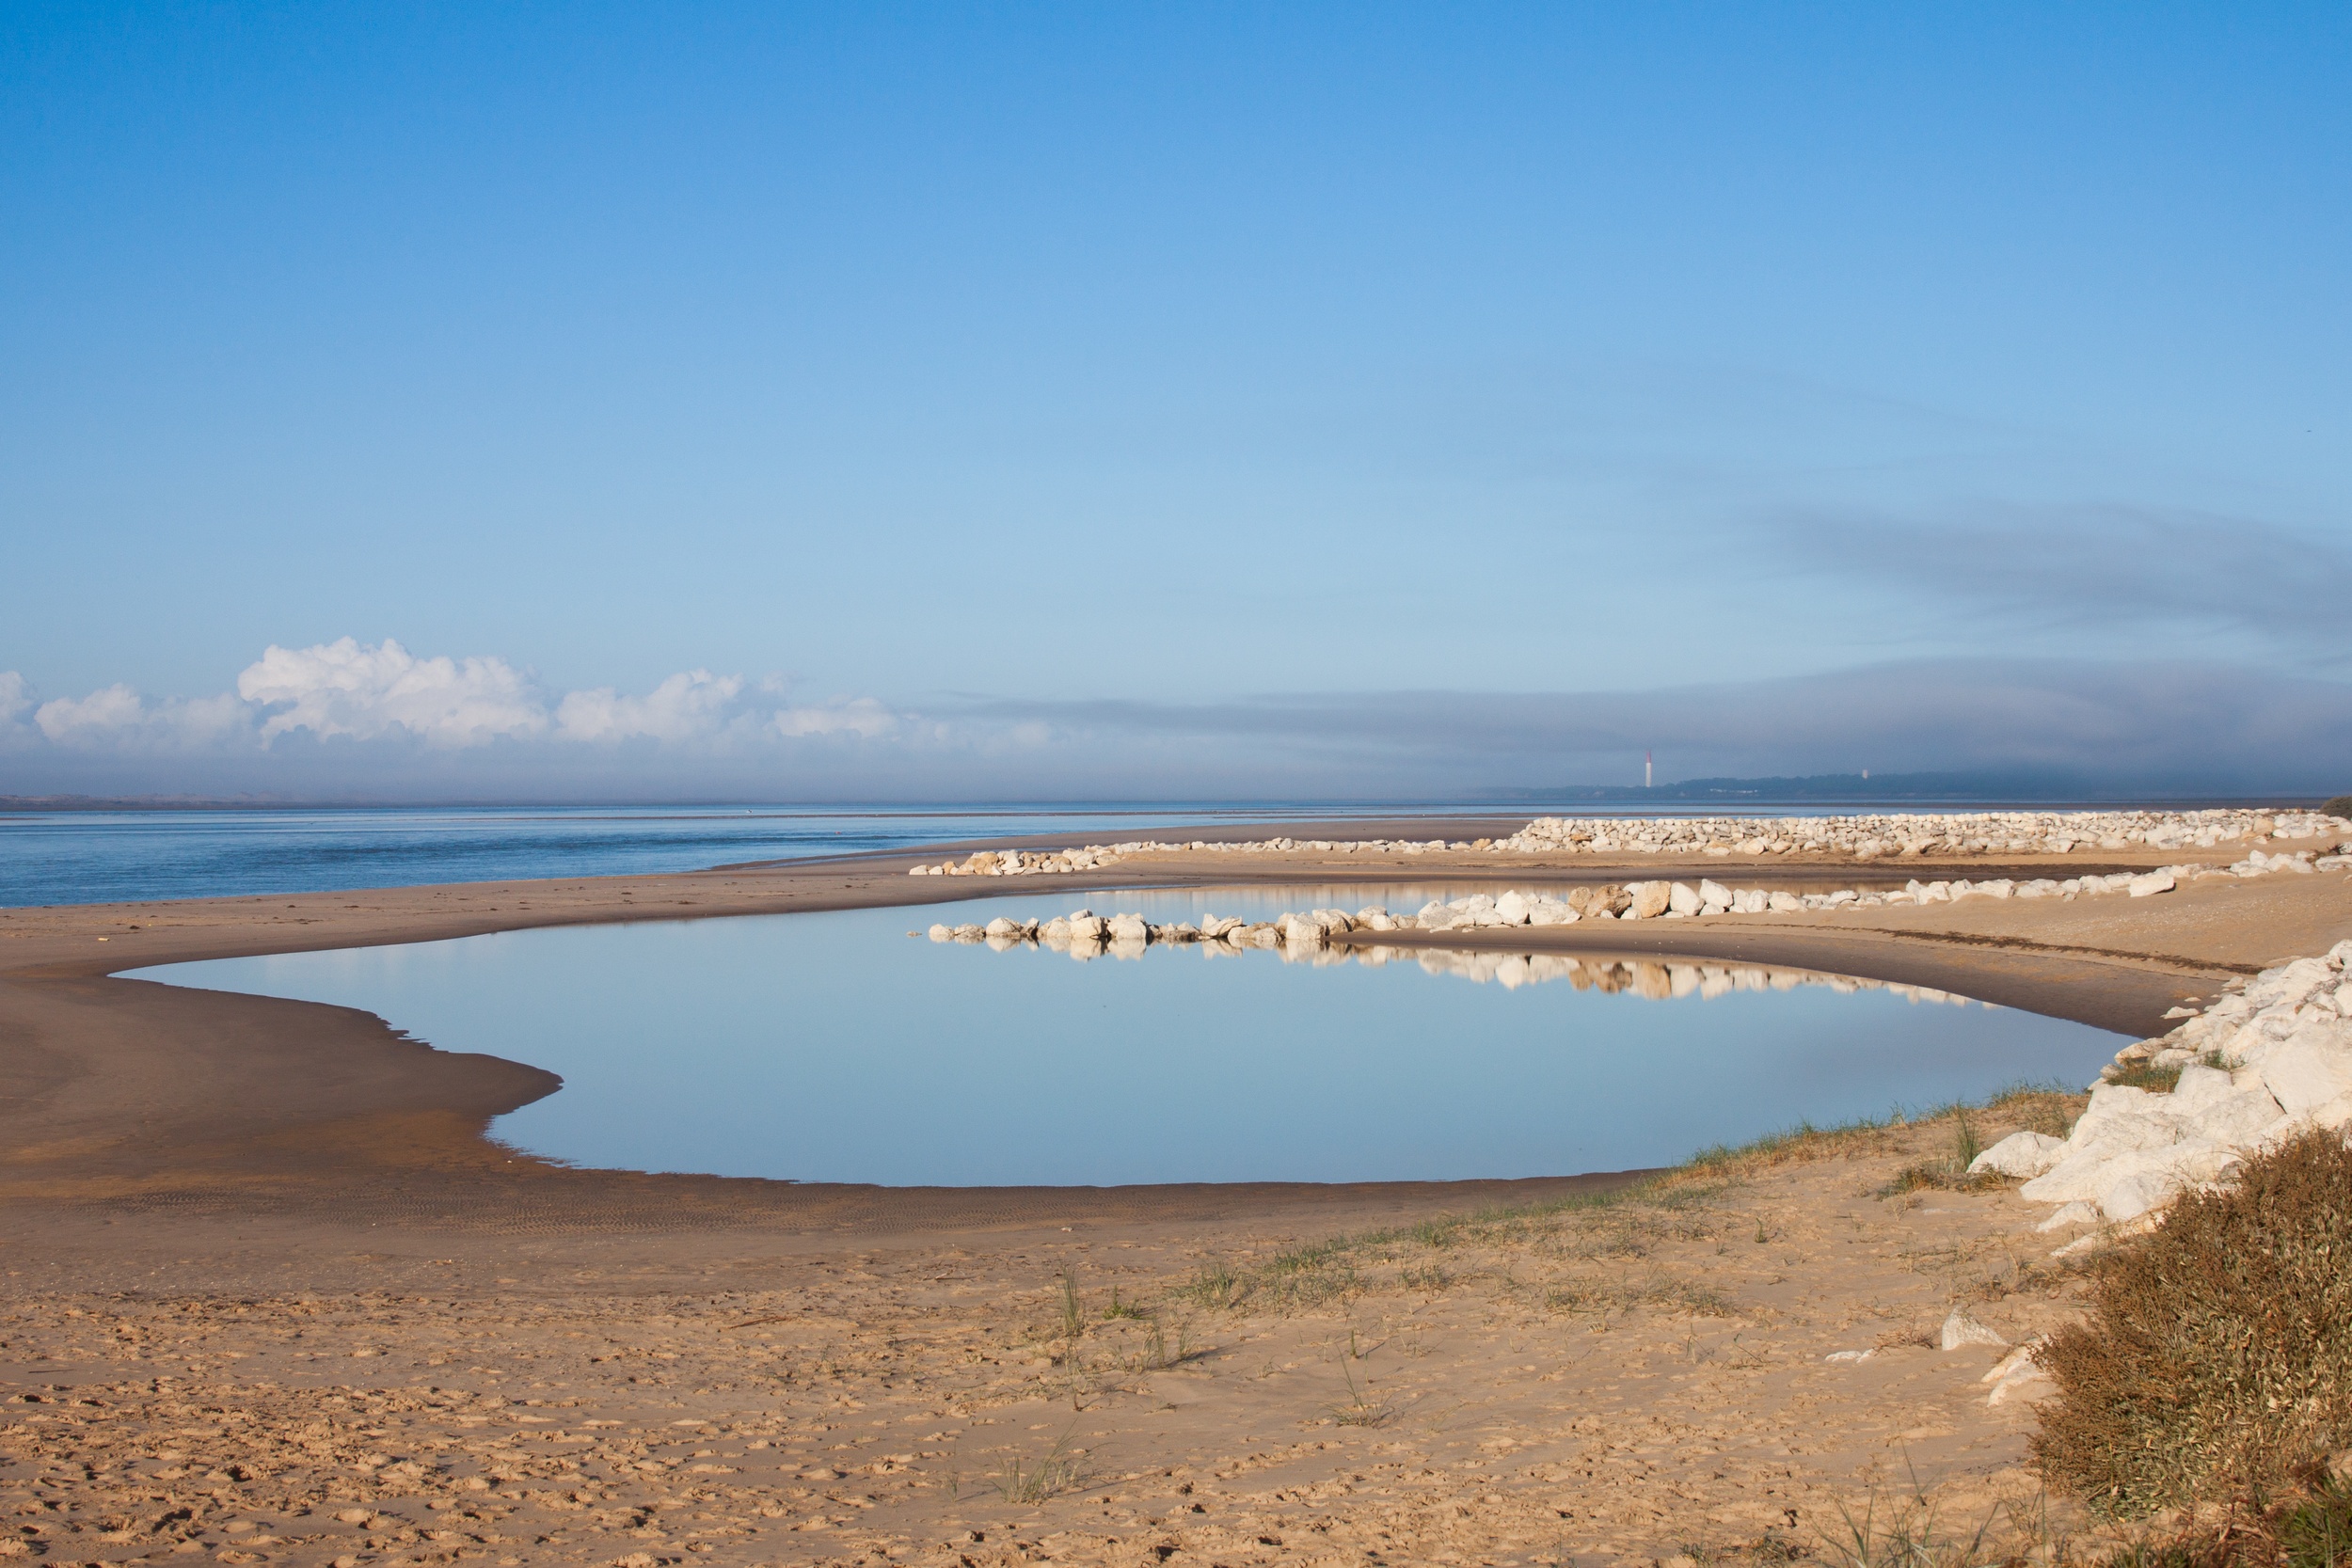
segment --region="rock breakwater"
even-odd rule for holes
[[[1518,855],[1702,854],[1712,858],[1843,855],[1859,860],[2074,853],[2077,851],[2184,850],[2244,845],[2250,860],[2263,858],[2262,845],[2343,838],[2352,824],[2319,812],[2038,812],[1911,814],[1807,817],[1540,817],[1505,838],[1303,840],[1284,836],[1237,842],[1142,840],[1049,850],[981,849],[958,862],[925,863],[910,868],[910,876],[1023,876],[1102,869],[1140,854],[1252,854],[1421,855],[1440,852]]]
[[[2299,958],[2230,985],[2168,1033],[2123,1048],[2092,1088],[2090,1106],[2064,1139],[2034,1132],[2015,1133],[1979,1154],[1970,1170],[2025,1179],[2021,1196],[2057,1208],[2040,1228],[2151,1224],[2182,1191],[2223,1181],[2244,1160],[2309,1128],[2352,1129],[2352,940],[2319,957]]]

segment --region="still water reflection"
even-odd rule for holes
[[[497,1121],[496,1134],[529,1150],[590,1165],[894,1184],[1092,1184],[1260,1180],[1342,1180],[1533,1176],[1659,1164],[1809,1119],[1819,1123],[1981,1095],[2020,1079],[2086,1082],[2116,1049],[2116,1037],[2078,1024],[1864,983],[1739,965],[1511,959],[1487,953],[1288,964],[1269,951],[1208,959],[1200,947],[1170,946],[1080,964],[1047,947],[911,942],[910,927],[1065,914],[1074,904],[1025,895],[930,907],[523,931],[400,946],[209,961],[135,972],[144,978],[360,1006],[446,1050],[495,1053],[561,1073],[564,1089]],[[1446,889],[1409,887],[1101,894],[1090,904],[1171,925],[1211,911],[1257,919],[1338,901],[1410,909]]]

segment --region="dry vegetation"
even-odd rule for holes
[[[2122,1517],[2187,1510],[2180,1554],[2314,1563],[2352,1560],[2352,1503],[2326,1474],[2329,1459],[2352,1440],[2352,1152],[2338,1134],[2316,1131],[2249,1164],[2229,1188],[2185,1197],[2157,1230],[2119,1249],[2096,1269],[2088,1319],[2059,1332],[2038,1356],[2060,1390],[2043,1408],[2035,1458],[2048,1478]]]

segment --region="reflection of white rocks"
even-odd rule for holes
[[[1381,839],[1355,841],[1272,839],[1229,843],[1142,840],[1054,850],[982,849],[956,862],[917,864],[910,876],[1016,876],[1097,870],[1145,853],[1415,855],[1444,851],[1495,854],[1702,854],[1722,858],[1850,853],[1858,860],[2067,853],[2079,849],[2205,849],[2245,843],[2249,853],[2230,869],[2242,876],[2343,865],[2342,855],[2314,863],[2312,849],[2276,853],[2278,842],[2342,838],[2345,823],[2310,811],[2266,815],[2234,809],[2190,812],[1994,812],[1803,817],[1671,817],[1537,818],[1509,837],[1465,841]],[[1696,889],[1704,907],[1709,883]]]
[[[2029,1177],[2020,1193],[2030,1200],[2062,1206],[2047,1224],[2148,1221],[2185,1189],[2219,1182],[2248,1156],[2311,1127],[2352,1128],[2352,982],[2346,981],[2352,941],[2319,958],[2301,958],[2239,983],[2166,1035],[2127,1046],[2092,1089],[2090,1104],[2063,1143],[2027,1133],[2012,1135],[1981,1153],[1970,1168]],[[2136,1076],[2157,1084],[2153,1089],[2116,1080]]]
[[[1700,961],[1661,961],[1543,953],[1524,954],[1379,945],[1332,947],[1331,935],[1359,928],[1393,929],[1414,921],[1374,905],[1352,914],[1330,909],[1287,913],[1271,922],[1253,922],[1204,913],[1197,923],[1153,925],[1134,912],[1104,917],[1085,910],[1041,922],[996,919],[988,925],[931,926],[931,941],[985,944],[999,951],[1025,943],[1062,952],[1081,961],[1100,957],[1140,958],[1150,947],[1196,946],[1211,958],[1270,950],[1287,963],[1327,965],[1352,962],[1372,968],[1409,960],[1428,973],[1512,988],[1564,979],[1576,988],[1663,1000],[1820,986],[1843,992],[1885,991],[1916,1003],[1968,1005],[1968,1001],[1939,990],[1755,965]],[[1494,915],[1502,901],[1477,895],[1468,912],[1438,904],[1448,914]]]

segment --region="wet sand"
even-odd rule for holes
[[[2012,1339],[2065,1312],[2071,1282],[2006,1194],[1871,1196],[1949,1130],[1902,1129],[1839,1156],[1549,1220],[1410,1235],[1422,1221],[1607,1188],[1608,1177],[1513,1182],[914,1191],[571,1170],[511,1153],[482,1136],[489,1119],[552,1086],[529,1065],[436,1052],[351,1010],[106,978],[109,971],[188,958],[442,938],[528,926],[1034,895],[1039,911],[1115,905],[1118,886],[1442,881],[1467,888],[1725,873],[1741,885],[1869,885],[1851,863],[1746,869],[1651,858],[1502,870],[1482,855],[1335,865],[1309,852],[1249,859],[1142,855],[1104,872],[1049,879],[907,879],[908,857],[663,876],[0,912],[0,1554],[104,1561],[203,1549],[226,1560],[1177,1562],[1644,1560],[1815,1539],[1908,1455],[1957,1505],[2024,1494],[2025,1405],[1987,1406],[1976,1378],[1993,1355],[1901,1342],[1965,1298]],[[2198,881],[2155,899],[2008,902],[1414,937],[1444,945],[1707,956],[1915,982],[2137,1034],[2234,974],[2352,935],[2344,878]],[[2157,856],[1940,866],[1968,876],[2132,868]],[[1284,1249],[1398,1227],[1406,1237],[1269,1272]],[[1890,1348],[1864,1365],[1820,1358],[1884,1338]]]

